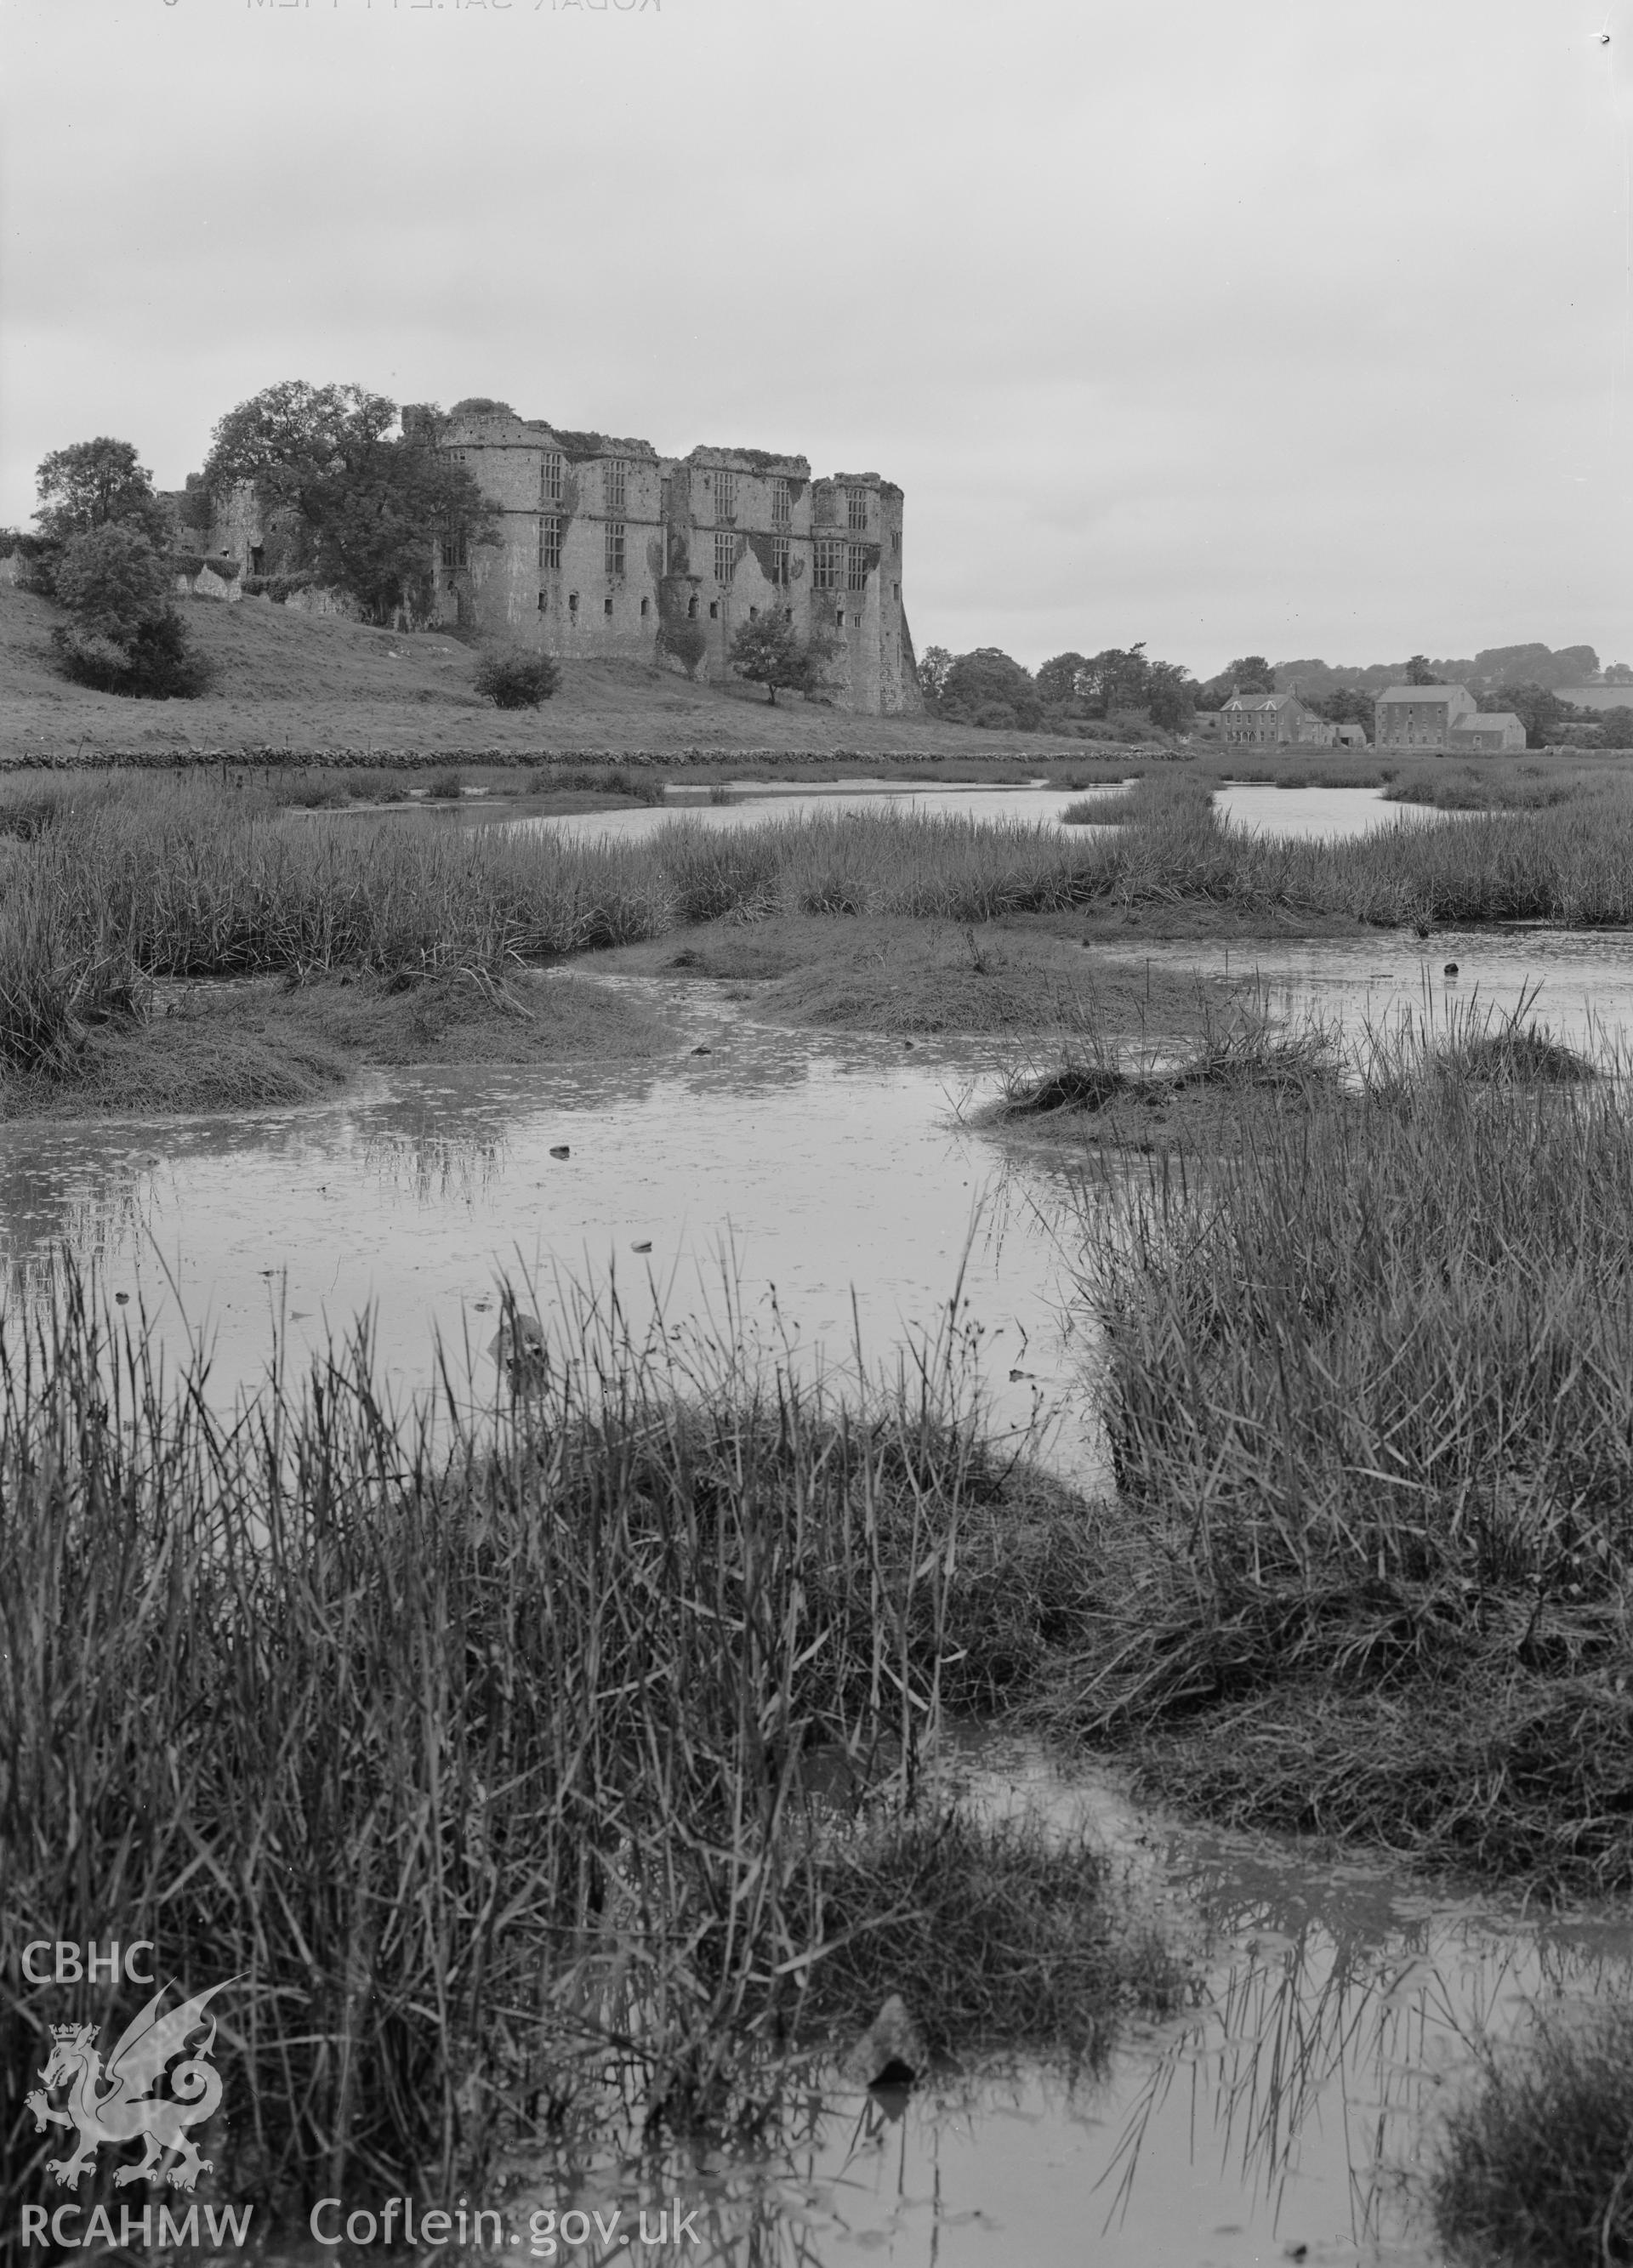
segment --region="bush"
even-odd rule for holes
[[[454,800],[460,799],[463,792],[463,775],[457,768],[451,768],[436,773],[426,784],[425,792],[428,799]]]
[[[509,710],[539,706],[558,688],[560,669],[549,656],[511,652],[484,657],[475,673],[474,684],[478,694],[492,698],[499,708]]]
[[[158,618],[143,625],[127,639],[115,639],[78,622],[56,629],[51,636],[61,672],[72,681],[97,690],[140,698],[194,698],[208,688],[212,674],[207,662],[187,644],[180,617],[168,607]]]

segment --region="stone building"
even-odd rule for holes
[[[1428,753],[1445,753],[1454,729],[1464,720],[1479,715],[1477,702],[1464,686],[1454,684],[1392,686],[1378,696],[1375,706],[1375,744],[1378,748],[1405,749]]]
[[[651,664],[700,632],[704,649],[696,674],[725,681],[730,641],[744,622],[780,613],[803,639],[824,638],[832,649],[825,680],[835,704],[869,714],[915,711],[921,706],[903,599],[903,491],[872,471],[814,480],[805,457],[700,446],[683,459],[661,458],[647,441],[558,429],[497,404],[457,409],[440,431],[440,444],[468,468],[496,510],[497,541],[442,544],[436,578],[435,617],[565,659],[621,658]]]
[[[1512,711],[1496,712],[1478,711],[1472,715],[1463,715],[1452,726],[1446,738],[1446,753],[1501,752],[1508,753],[1524,750],[1526,745],[1526,726],[1519,717]]]
[[[1337,729],[1306,708],[1295,693],[1234,693],[1220,711],[1222,738],[1227,746],[1252,747],[1283,745],[1328,747],[1334,745]]]

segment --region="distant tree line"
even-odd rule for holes
[[[1090,657],[1068,651],[1029,671],[1000,649],[986,646],[961,655],[931,645],[919,665],[919,683],[927,708],[937,717],[987,729],[1039,731],[1083,738],[1127,740],[1189,731],[1197,712],[1216,710],[1234,695],[1296,689],[1307,710],[1334,725],[1357,724],[1374,740],[1376,695],[1392,684],[1465,683],[1484,713],[1511,711],[1521,718],[1530,748],[1567,743],[1620,749],[1633,747],[1633,666],[1619,663],[1601,671],[1592,647],[1486,649],[1473,664],[1443,664],[1418,652],[1402,662],[1341,674],[1318,661],[1274,665],[1261,653],[1238,657],[1214,678],[1199,682],[1182,666],[1149,659],[1142,642],[1128,649],[1108,649]],[[1490,666],[1540,658],[1555,685],[1591,678],[1629,687],[1629,706],[1602,711],[1572,707],[1541,679],[1491,678]]]
[[[1142,641],[1127,649],[1107,649],[1090,657],[1072,651],[1050,658],[1034,674],[996,647],[983,647],[957,657],[942,646],[928,647],[919,666],[919,685],[927,707],[939,718],[986,729],[1050,733],[1070,738],[1127,741],[1182,731],[1190,720],[1199,689],[1188,672],[1177,665],[1149,659]]]

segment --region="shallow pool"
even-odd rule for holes
[[[998,1426],[1028,1436],[1067,1474],[1099,1476],[1098,1435],[1083,1406],[1083,1325],[1072,1313],[1046,1160],[1000,1164],[991,1145],[957,1123],[962,1101],[994,1086],[1001,1045],[819,1038],[763,1029],[704,1005],[683,983],[653,980],[698,1050],[658,1064],[397,1071],[329,1105],[159,1123],[32,1124],[0,1130],[0,1282],[13,1302],[44,1291],[70,1255],[146,1316],[160,1344],[179,1351],[193,1332],[213,1347],[212,1394],[223,1402],[263,1378],[272,1329],[282,1319],[291,1355],[305,1358],[372,1309],[380,1372],[402,1395],[428,1381],[438,1336],[479,1397],[493,1392],[498,1280],[532,1285],[543,1314],[558,1303],[558,1276],[594,1289],[615,1279],[637,1312],[659,1303],[669,1322],[723,1318],[729,1300],[768,1351],[795,1341],[811,1363],[844,1370],[859,1340],[870,1365],[908,1336],[927,1344],[953,1326],[960,1366],[979,1368]]]
[[[1625,1909],[1586,1909],[1540,1922],[1497,1902],[1432,1896],[1383,1867],[1332,1863],[1287,1841],[1189,1830],[1130,1804],[1103,1774],[1064,1772],[1025,1743],[980,1742],[964,1755],[958,1775],[981,1807],[1097,1829],[1118,1872],[1190,1957],[1187,2002],[1171,2020],[1132,2027],[1102,2070],[1072,2076],[1023,2063],[955,2073],[913,2095],[899,2117],[859,2090],[835,2089],[809,2106],[792,2144],[773,2151],[672,2155],[658,2163],[528,2166],[512,2212],[583,2207],[624,2214],[630,2229],[677,2197],[698,2212],[699,2264],[839,2264],[861,2254],[908,2268],[1252,2268],[1276,2259],[1426,2268],[1444,2258],[1430,2231],[1423,2183],[1437,2110],[1467,2080],[1475,2039],[1522,2027],[1529,2006],[1633,1986],[1633,1926]]]
[[[1580,1047],[1633,1039],[1633,930],[1567,931],[1538,925],[1437,931],[1426,940],[1408,931],[1357,930],[1355,935],[1229,946],[1203,940],[1153,944],[1141,950],[1154,964],[1240,978],[1258,976],[1273,1013],[1292,1022],[1310,1012],[1357,1036],[1368,1024],[1385,1028],[1403,1013],[1442,1029],[1452,1017],[1523,1014]]]

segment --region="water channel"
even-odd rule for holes
[[[263,1377],[275,1328],[303,1356],[372,1311],[379,1367],[405,1399],[428,1378],[437,1340],[469,1371],[474,1399],[494,1390],[486,1350],[502,1276],[549,1307],[559,1277],[594,1288],[614,1280],[672,1322],[738,1315],[751,1341],[844,1371],[858,1339],[876,1360],[905,1341],[934,1342],[951,1314],[961,1352],[979,1366],[996,1425],[1088,1486],[1105,1479],[1093,1418],[1088,1413],[1092,1340],[1076,1298],[1061,1168],[1029,1151],[1001,1163],[966,1108],[993,1088],[1007,1049],[1001,1042],[900,1042],[769,1030],[669,979],[676,1049],[669,1058],[606,1067],[397,1071],[329,1104],[213,1117],[26,1124],[0,1130],[0,1322],[20,1317],[58,1277],[65,1257],[91,1268],[174,1356],[201,1335],[213,1348],[212,1394],[230,1399]],[[914,2095],[899,2119],[840,2089],[813,2105],[804,2132],[777,2151],[649,2165],[535,2168],[528,2178],[535,2203],[628,2210],[677,2195],[699,2206],[699,2244],[678,2254],[638,2243],[609,2257],[708,2264],[842,2263],[856,2255],[912,2268],[1219,2268],[1299,2257],[1312,2262],[1424,2267],[1440,2257],[1422,2220],[1418,2178],[1438,2106],[1461,2081],[1482,2029],[1511,2032],[1532,2002],[1628,1987],[1633,1927],[1625,1906],[1538,1918],[1490,1900],[1437,1898],[1408,1877],[1284,1841],[1229,1837],[1131,1808],[1114,1783],[1031,1750],[992,1743],[954,1760],[975,1802],[1033,1809],[1064,1828],[1086,1816],[1127,1878],[1188,1951],[1188,2004],[1172,2019],[1131,2034],[1104,2071],[1075,2080],[1030,2066],[968,2073]],[[1230,956],[1231,973],[1252,964],[1289,1015],[1309,1004],[1348,1021],[1451,990],[1511,1006],[1540,983],[1540,1011],[1559,1029],[1633,1033],[1633,937],[1541,930],[1440,936],[1426,946],[1400,934],[1256,947]],[[1322,819],[1325,832],[1401,815],[1369,792],[1239,790],[1226,800],[1241,824],[1267,824],[1260,806]],[[642,833],[669,815],[641,808],[556,824]],[[995,812],[1016,796],[933,791],[939,806]],[[1154,958],[1223,969],[1223,948],[1167,945]],[[766,816],[767,799],[701,806],[707,824]]]

